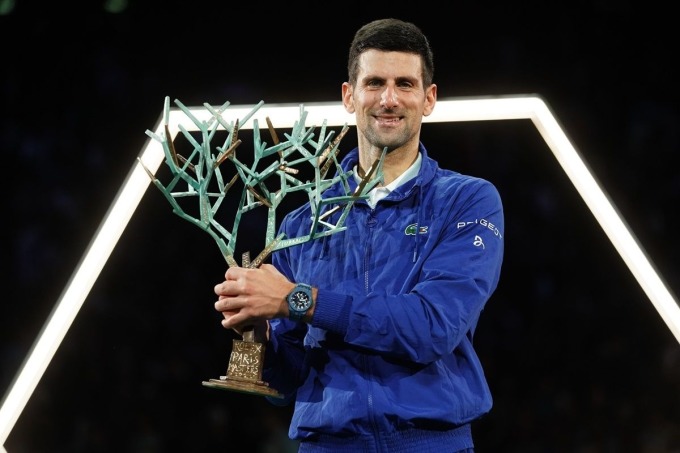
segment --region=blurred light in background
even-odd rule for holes
[[[128,0],[106,0],[104,3],[104,10],[109,13],[115,13],[113,14],[121,13],[125,11],[128,5]]]
[[[0,0],[0,15],[6,15],[10,13],[14,10],[15,5],[15,1],[13,0]]]

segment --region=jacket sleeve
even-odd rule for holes
[[[463,341],[471,340],[479,317],[487,301],[496,288],[499,280],[504,247],[503,242],[504,217],[500,196],[495,186],[485,180],[474,179],[445,198],[448,205],[440,211],[444,219],[436,240],[423,250],[413,268],[406,271],[394,269],[395,278],[412,279],[410,289],[403,294],[389,295],[375,291],[364,294],[341,294],[320,289],[312,325],[341,335],[345,342],[391,357],[426,364],[451,353]]]
[[[284,399],[266,398],[271,402],[277,405],[286,405],[293,399],[295,391],[301,382],[304,356],[304,347],[303,342],[308,326],[304,323],[291,321],[287,319],[275,319],[270,321],[270,339],[267,343],[263,371],[263,379],[279,392],[284,395]],[[272,264],[290,280],[294,281],[288,259],[290,259],[287,248],[273,253]]]

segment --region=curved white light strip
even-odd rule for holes
[[[680,308],[630,231],[591,173],[543,100],[537,96],[462,98],[439,100],[432,115],[425,117],[424,122],[450,122],[531,119],[579,193],[675,337],[680,343]],[[4,400],[0,412],[0,441],[3,445],[95,282],[150,183],[149,176],[136,160],[132,168],[76,270],[54,309]],[[347,113],[339,102],[303,104],[308,113],[307,125],[320,125],[325,118],[327,126],[354,125],[354,116]],[[252,128],[252,120],[257,117],[259,124],[266,124],[266,116],[278,128],[291,128],[300,115],[300,104],[266,104],[245,124],[241,125],[242,130]],[[149,170],[156,173],[164,157],[160,142],[148,140],[140,155],[140,159]],[[196,130],[194,124],[185,124],[186,116],[178,109],[172,109],[169,118],[169,128],[173,137],[177,135],[179,120],[188,131]],[[228,106],[228,118],[243,118],[252,110],[253,106]],[[204,107],[192,107],[190,112],[200,120],[209,121],[211,115]],[[154,131],[160,136],[163,126],[161,117]]]

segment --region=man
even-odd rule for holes
[[[296,405],[288,435],[300,442],[300,452],[452,452],[473,450],[471,423],[489,411],[493,403],[481,365],[473,347],[473,335],[482,310],[498,284],[503,254],[503,208],[497,189],[488,181],[440,168],[420,141],[422,119],[434,110],[438,88],[433,82],[433,55],[427,39],[415,25],[392,18],[370,22],[358,30],[350,47],[348,66],[349,81],[342,84],[342,100],[347,111],[356,115],[358,146],[343,159],[342,168],[361,176],[387,148],[383,164],[384,182],[370,193],[370,200],[356,202],[346,221],[347,231],[274,252],[271,263],[257,269],[229,268],[224,282],[214,286],[219,299],[214,307],[224,315],[223,326],[241,332],[244,326],[254,325],[266,343],[264,379]],[[279,229],[289,237],[298,237],[310,233],[310,207],[305,205],[287,215]],[[335,188],[329,188],[324,196],[333,196]]]

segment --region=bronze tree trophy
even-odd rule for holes
[[[242,252],[241,267],[258,268],[274,251],[341,232],[350,209],[356,200],[366,198],[369,191],[382,180],[382,163],[385,153],[367,171],[354,191],[350,191],[349,180],[353,175],[352,171],[343,172],[338,157],[339,143],[349,129],[346,124],[338,134],[327,128],[325,119],[316,137],[316,126],[306,127],[307,112],[301,104],[299,118],[290,131],[283,134],[286,139],[281,141],[268,116],[265,121],[273,144],[262,142],[257,118],[253,119],[253,154],[243,159],[237,158],[237,148],[243,143],[239,136],[239,126],[250,120],[265,102],[259,102],[244,118],[227,121],[223,115],[228,111],[229,101],[218,108],[204,104],[209,120],[201,121],[177,99],[174,103],[198,129],[199,138],[179,125],[183,143],[177,143],[178,138],[173,139],[169,130],[170,101],[166,96],[164,107],[164,131],[158,134],[147,129],[146,134],[162,144],[166,164],[173,176],[165,186],[144,166],[152,181],[170,203],[175,214],[207,232],[217,244],[228,266],[239,266],[234,257],[239,227],[244,214],[258,208],[267,209],[264,249],[251,261],[249,252]],[[208,387],[281,398],[281,394],[261,379],[266,345],[256,339],[252,328],[243,332],[242,340],[234,339],[226,376],[202,382]],[[312,221],[309,233],[300,237],[286,237],[277,234],[276,212],[284,198],[294,192],[305,193],[310,203]],[[225,209],[227,197],[241,189],[234,214],[222,221],[220,214]],[[324,198],[325,189],[338,183],[346,190],[343,196]],[[212,141],[222,134],[227,134],[221,146],[213,146]],[[330,223],[330,215],[340,210],[341,214],[335,223]],[[187,158],[179,152],[180,144],[188,148]],[[185,205],[193,200],[193,210]],[[309,175],[309,180],[302,181],[303,175]],[[335,174],[329,175],[332,166]]]

